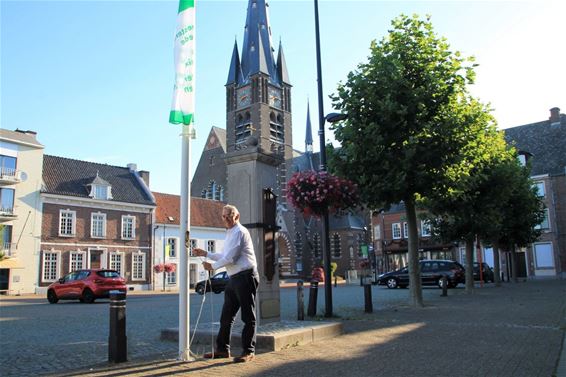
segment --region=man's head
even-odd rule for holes
[[[223,221],[227,229],[232,228],[235,224],[239,222],[240,215],[238,210],[235,206],[231,205],[227,205],[223,207],[222,216]]]

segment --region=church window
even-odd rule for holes
[[[335,232],[332,236],[331,245],[331,250],[333,258],[340,258],[341,256],[341,248],[340,243],[341,245],[341,239],[339,234]]]

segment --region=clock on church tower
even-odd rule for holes
[[[281,90],[272,86],[269,86],[268,91],[269,105],[280,109],[282,104],[281,95]]]
[[[251,104],[251,87],[248,85],[237,89],[237,107],[240,108],[248,106]]]

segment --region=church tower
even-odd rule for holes
[[[226,87],[226,106],[227,110],[226,137],[226,153],[241,151],[247,148],[252,140],[263,153],[270,155],[282,161],[277,167],[277,178],[275,190],[280,203],[285,203],[287,175],[287,165],[291,166],[292,153],[291,88],[282,46],[280,41],[276,60],[269,20],[268,4],[266,0],[249,0],[241,55],[241,59],[236,41],[234,45]]]

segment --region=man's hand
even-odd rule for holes
[[[193,256],[202,257],[206,257],[207,253],[205,250],[198,248],[193,248],[192,251]]]
[[[213,271],[212,265],[211,264],[207,262],[203,262],[203,266],[205,270],[209,271]]]

